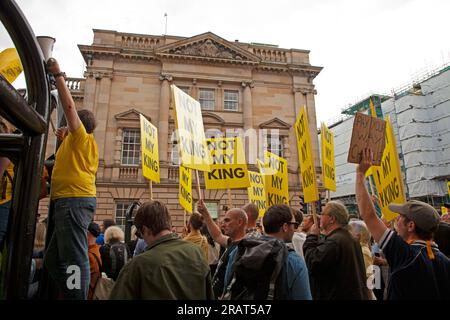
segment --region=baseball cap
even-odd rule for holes
[[[101,233],[100,228],[98,224],[94,222],[91,222],[88,227],[88,231],[95,237],[98,237],[100,234]]]
[[[419,201],[415,200],[411,200],[404,204],[395,204],[391,203],[388,207],[391,211],[398,213],[405,216],[416,224],[420,228],[427,232],[435,231],[440,221],[440,217],[438,213],[435,208],[426,203]]]

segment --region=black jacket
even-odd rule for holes
[[[368,299],[368,290],[366,286],[366,274],[362,252],[360,245],[351,235],[346,229],[340,228],[333,231],[320,242],[317,235],[308,235],[304,244],[305,259],[309,272],[312,295],[314,300],[335,300],[339,299],[356,300],[364,300]]]

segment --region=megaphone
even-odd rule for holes
[[[37,36],[36,38],[38,42],[44,57],[45,61],[47,61],[52,55],[53,47],[56,40],[55,38],[47,36]]]

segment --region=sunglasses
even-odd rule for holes
[[[294,227],[297,228],[298,228],[300,224],[301,223],[295,222],[287,222],[287,224],[292,225],[296,226]]]

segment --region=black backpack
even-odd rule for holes
[[[105,269],[110,269],[105,271],[108,276],[114,280],[116,280],[120,272],[123,267],[128,261],[130,257],[128,246],[122,242],[117,242],[110,245],[106,245],[109,252],[109,257],[110,263],[104,265]]]
[[[273,238],[267,240],[246,238],[237,243],[238,249],[232,272],[233,274],[232,279],[228,285],[222,297],[223,300],[266,300],[281,299],[282,295],[281,290],[278,290],[282,281],[280,274],[289,250],[283,241]]]

